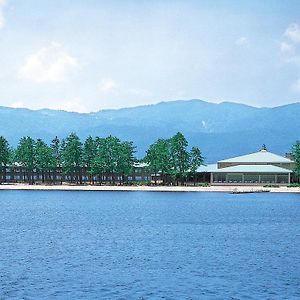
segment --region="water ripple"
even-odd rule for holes
[[[300,200],[298,195],[278,194],[258,195],[234,195],[207,193],[119,193],[99,192],[95,193],[69,192],[34,192],[0,191],[1,212],[0,217],[0,299],[271,299],[300,299],[300,260],[299,256]]]

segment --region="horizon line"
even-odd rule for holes
[[[40,108],[32,108],[23,106],[17,107],[10,106],[0,105],[0,108],[17,109],[23,109],[33,111],[42,111],[46,110],[53,111],[57,111],[71,113],[86,114],[90,114],[97,113],[105,111],[115,111],[119,110],[132,109],[142,107],[146,107],[153,106],[165,103],[184,102],[190,102],[195,101],[202,102],[215,105],[230,104],[234,104],[251,107],[251,108],[264,109],[269,109],[291,105],[300,103],[300,100],[298,101],[291,102],[273,106],[259,106],[247,104],[242,102],[232,101],[228,101],[226,100],[217,102],[206,100],[205,100],[194,98],[190,99],[183,99],[165,100],[161,100],[153,103],[128,106],[112,108],[108,108],[100,109],[96,111],[83,112],[63,109],[55,108],[46,108],[48,107]]]

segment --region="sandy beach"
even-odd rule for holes
[[[274,187],[272,188],[256,186],[210,186],[206,187],[182,186],[110,186],[88,185],[39,185],[17,184],[0,184],[0,190],[28,190],[39,191],[43,190],[52,191],[116,191],[157,192],[222,192],[229,193],[235,191],[243,192],[252,191],[263,191],[267,190],[273,193],[300,193],[300,187]]]

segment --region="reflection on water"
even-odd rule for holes
[[[131,192],[40,192],[0,191],[0,214],[0,299],[81,299],[259,299],[297,299],[300,295],[300,196],[285,194],[259,194],[233,195],[217,193],[153,193]]]

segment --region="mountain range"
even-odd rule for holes
[[[300,103],[291,104],[269,108],[261,108],[230,102],[224,102],[217,104],[195,99],[196,100],[182,100],[163,102],[157,104],[110,110],[106,110],[90,113],[78,113],[47,109],[37,110],[32,110],[21,108],[0,107],[0,134],[6,137],[12,146],[16,146],[20,137],[29,135],[34,138],[41,138],[49,143],[56,135],[61,138],[65,137],[71,132],[75,132],[83,139],[89,135],[105,137],[111,134],[116,136],[123,140],[132,140],[137,147],[137,156],[142,157],[150,144],[160,137],[167,138],[180,131],[187,137],[190,146],[198,146],[206,158],[207,163],[234,156],[240,155],[259,150],[262,144],[266,144],[269,151],[282,154],[290,151],[293,143],[300,138]]]

